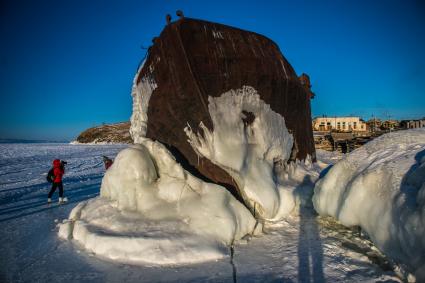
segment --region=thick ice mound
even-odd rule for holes
[[[102,181],[101,196],[92,200],[79,204],[72,212],[69,221],[61,225],[59,235],[64,238],[73,238],[87,249],[102,257],[122,262],[137,263],[172,264],[191,263],[217,259],[227,255],[229,246],[246,235],[262,229],[248,210],[221,186],[204,182],[192,176],[181,167],[162,144],[145,139],[142,145],[133,146],[120,152],[111,168],[107,171]]]
[[[425,129],[394,132],[380,137],[353,152],[344,159],[331,168],[327,175],[316,184],[313,201],[315,209],[322,215],[329,215],[335,217],[343,224],[347,226],[359,225],[368,233],[374,242],[383,252],[399,262],[405,263],[410,271],[415,273],[420,282],[425,281]]]
[[[284,117],[271,110],[270,106],[264,103],[256,91],[251,87],[245,86],[241,89],[231,90],[218,97],[209,97],[209,111],[213,124],[212,132],[201,123],[202,133],[194,133],[189,125],[185,129],[186,133],[193,148],[198,154],[210,160],[215,164],[228,172],[236,181],[242,197],[255,215],[268,220],[279,218],[294,207],[290,204],[294,199],[292,193],[286,191],[281,185],[276,175],[279,167],[284,167],[290,157],[293,144],[293,138],[286,128]]]

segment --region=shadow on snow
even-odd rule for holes
[[[304,203],[300,204],[299,219],[298,261],[298,282],[325,282],[323,267],[323,250],[321,238],[320,238],[317,219],[317,215],[312,207],[312,203]],[[309,176],[306,176],[301,184],[296,188],[295,193],[301,192],[305,190],[314,188],[314,184],[311,180]]]
[[[66,206],[80,202],[94,197],[99,194],[100,186],[99,182],[94,184],[87,185],[72,189],[68,189],[64,188],[64,195],[70,199],[69,201],[60,205],[55,202],[50,203],[52,204],[47,204],[47,192],[42,194],[38,194],[30,199],[37,200],[32,202],[9,206],[9,207],[0,209],[0,223],[3,222],[23,217],[49,210],[57,208],[61,206]],[[57,194],[55,192],[54,198]]]

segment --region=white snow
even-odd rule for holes
[[[317,183],[313,200],[315,209],[322,215],[331,215],[347,226],[359,225],[364,229],[380,250],[397,261],[407,265],[407,269],[414,273],[419,281],[425,281],[425,129],[393,132],[380,137],[368,143],[364,146],[354,151],[330,169],[326,176]]]
[[[209,103],[208,107],[210,116],[213,123],[213,131],[209,131],[201,121],[200,126],[202,133],[194,133],[189,124],[185,129],[190,144],[197,154],[206,158],[229,173],[236,182],[242,197],[256,217],[268,220],[278,220],[287,215],[294,209],[296,200],[293,191],[293,187],[289,188],[285,179],[277,176],[286,173],[286,164],[291,154],[293,143],[293,138],[286,128],[284,117],[273,111],[268,104],[264,103],[255,89],[246,85],[240,89],[228,91],[219,97],[209,97]],[[251,115],[255,118],[252,123],[243,121]]]
[[[135,263],[174,264],[191,263],[214,260],[225,257],[229,252],[228,247],[244,236],[261,230],[261,224],[257,223],[252,214],[226,190],[220,186],[199,180],[183,169],[174,159],[169,151],[162,144],[145,139],[143,144],[132,146],[120,152],[102,181],[101,196],[76,207],[70,217],[71,221],[62,224],[59,232],[61,237],[75,239],[87,249],[103,257],[122,262]]]
[[[126,147],[114,145],[102,146],[74,146],[67,144],[0,144],[0,277],[2,282],[216,282],[309,282],[399,282],[392,271],[385,271],[371,261],[366,255],[374,250],[358,251],[353,244],[347,245],[347,241],[361,245],[363,241],[343,227],[337,227],[318,217],[309,208],[301,207],[300,216],[291,215],[284,221],[277,222],[260,237],[248,237],[234,243],[234,255],[219,260],[196,264],[175,266],[139,265],[129,265],[101,259],[77,244],[74,240],[66,241],[58,238],[56,224],[66,222],[69,217],[75,219],[78,215],[69,212],[77,205],[87,199],[92,199],[98,195],[104,170],[101,156],[105,155],[114,158],[117,152]],[[58,206],[55,200],[53,205],[47,206],[46,200],[50,185],[44,179],[54,157],[69,161],[64,179],[65,194],[69,199],[68,203]],[[117,208],[110,208],[111,202],[100,197],[92,208],[100,210],[89,212],[95,216],[104,213],[104,218],[123,216],[122,221],[117,221],[123,231],[138,222],[132,220],[140,218],[139,212],[121,210],[119,214],[114,214]],[[144,233],[146,225],[151,225],[145,230],[153,234],[156,230],[151,228],[159,222],[153,221],[147,223],[145,218],[138,233]],[[317,155],[319,159],[330,155],[319,151]],[[69,231],[61,230],[65,235],[69,235]],[[127,239],[131,239],[133,235],[129,232]],[[108,226],[105,230],[115,229]],[[83,211],[77,208],[74,212]],[[57,200],[57,192],[53,197]]]

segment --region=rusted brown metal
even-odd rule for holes
[[[311,90],[312,85],[311,84],[310,79],[308,75],[304,73],[302,73],[302,74],[299,78],[299,80],[302,86],[304,86],[304,87],[309,95],[309,98],[312,99],[313,99],[315,95]]]
[[[282,115],[285,119],[287,127],[294,136],[297,146],[297,159],[304,159],[308,155],[315,156],[310,111],[310,92],[301,83],[292,67],[284,57],[275,43],[262,35],[215,23],[187,18],[183,18],[166,26],[150,49],[145,63],[138,78],[150,77],[158,84],[149,101],[147,137],[158,140],[179,152],[189,165],[200,174],[213,181],[234,189],[236,185],[226,172],[206,159],[199,159],[188,143],[184,128],[188,123],[196,133],[201,120],[211,130],[213,125],[208,112],[208,96],[216,97],[227,91],[247,85],[254,87],[272,110]],[[254,118],[247,115],[247,124]]]

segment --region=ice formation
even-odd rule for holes
[[[378,247],[386,254],[397,261],[405,264],[410,271],[414,273],[421,283],[425,280],[425,129],[393,132],[380,137],[353,152],[330,169],[326,176],[316,184],[313,200],[314,207],[322,215],[329,215],[335,217],[343,224],[347,226],[359,225],[364,229]]]
[[[133,139],[134,143],[139,143],[140,139],[144,138],[146,134],[148,117],[147,115],[148,111],[148,107],[150,98],[153,92],[157,87],[157,85],[152,76],[145,76],[138,82],[139,75],[145,63],[144,61],[139,68],[133,80],[132,90],[131,94],[133,99],[133,108],[131,118],[130,117],[131,122],[130,133]]]
[[[229,91],[216,98],[209,98],[209,111],[215,130],[210,132],[201,122],[202,134],[194,134],[189,126],[184,130],[189,137],[188,141],[197,153],[224,169],[235,179],[243,198],[250,210],[232,196],[224,187],[203,181],[193,176],[182,168],[164,145],[146,138],[147,109],[149,98],[156,86],[149,77],[142,77],[138,84],[135,78],[133,89],[133,114],[131,120],[131,134],[136,144],[120,152],[102,180],[101,196],[80,204],[71,212],[70,219],[60,226],[59,235],[63,238],[75,240],[87,249],[102,257],[122,262],[139,263],[170,264],[192,263],[216,259],[226,256],[231,245],[245,236],[260,233],[265,220],[278,220],[292,212],[301,204],[307,204],[311,199],[313,184],[318,177],[320,168],[308,160],[287,165],[293,146],[293,138],[286,128],[284,118],[262,101],[254,88],[245,86],[241,89]]]
[[[209,97],[208,109],[213,125],[213,132],[206,128],[202,122],[200,123],[201,133],[194,133],[189,124],[185,129],[189,142],[198,155],[205,157],[228,172],[236,182],[242,197],[256,217],[268,220],[278,219],[293,209],[292,203],[294,199],[292,192],[288,192],[280,183],[276,173],[282,173],[286,170],[278,172],[279,167],[285,167],[290,156],[293,144],[293,138],[286,128],[284,117],[271,110],[270,106],[262,101],[259,95],[254,88],[245,85],[242,89],[227,91],[219,97]]]
[[[100,197],[80,204],[73,210],[68,221],[61,225],[59,235],[63,238],[73,238],[87,249],[102,257],[122,262],[137,263],[172,264],[191,263],[218,259],[227,255],[229,246],[246,235],[260,232],[263,226],[256,221],[249,211],[221,186],[201,181],[190,174],[181,167],[162,144],[145,139],[142,144],[132,146],[120,152],[114,162],[103,178]]]

